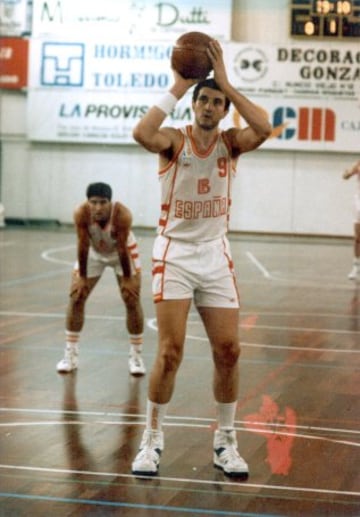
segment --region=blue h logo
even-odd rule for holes
[[[78,43],[44,43],[42,50],[41,84],[45,86],[72,87],[79,87],[83,86],[84,80],[84,67],[85,49],[84,44]]]

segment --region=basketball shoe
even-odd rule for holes
[[[64,358],[60,360],[57,364],[56,368],[59,373],[69,373],[74,370],[78,369],[78,348],[74,346],[70,347],[66,346],[65,351]]]
[[[140,444],[139,451],[132,464],[132,474],[140,476],[155,476],[158,472],[161,454],[164,447],[164,439],[162,431],[148,430],[146,429],[143,434],[142,440]]]
[[[240,455],[238,449],[235,430],[232,429],[228,430],[216,430],[214,438],[214,457],[213,455],[214,466],[224,471],[224,474],[230,477],[240,477],[246,479],[249,473],[248,465]]]
[[[146,372],[146,370],[144,362],[140,354],[132,353],[130,353],[128,362],[129,368],[130,373],[133,375],[144,375]]]
[[[353,266],[349,274],[348,273],[348,277],[350,280],[354,280],[358,278],[360,279],[360,259],[356,258],[355,260],[354,258]]]

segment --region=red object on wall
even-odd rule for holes
[[[28,57],[29,43],[28,39],[12,37],[2,37],[0,40],[0,88],[7,89],[13,89],[17,90],[27,87],[28,79]]]

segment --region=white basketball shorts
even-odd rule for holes
[[[207,242],[193,243],[171,239],[160,235],[155,238],[153,249],[153,272],[152,289],[154,301],[181,299],[193,299],[196,306],[205,307],[239,308],[239,295],[229,243],[226,237]]]
[[[119,258],[117,251],[107,254],[101,254],[90,247],[87,263],[87,278],[99,277],[102,275],[106,267],[112,268],[117,276],[122,276],[123,273]],[[141,264],[137,241],[132,231],[130,232],[128,237],[127,246],[130,258],[132,274],[134,274],[141,271]],[[74,267],[75,272],[79,269],[77,261]]]

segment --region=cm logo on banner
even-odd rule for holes
[[[276,137],[279,139],[288,140],[296,137],[300,141],[318,141],[331,142],[335,141],[335,133],[336,117],[333,110],[325,108],[317,108],[301,107],[296,110],[291,107],[278,107],[273,114],[273,133],[272,137]]]

